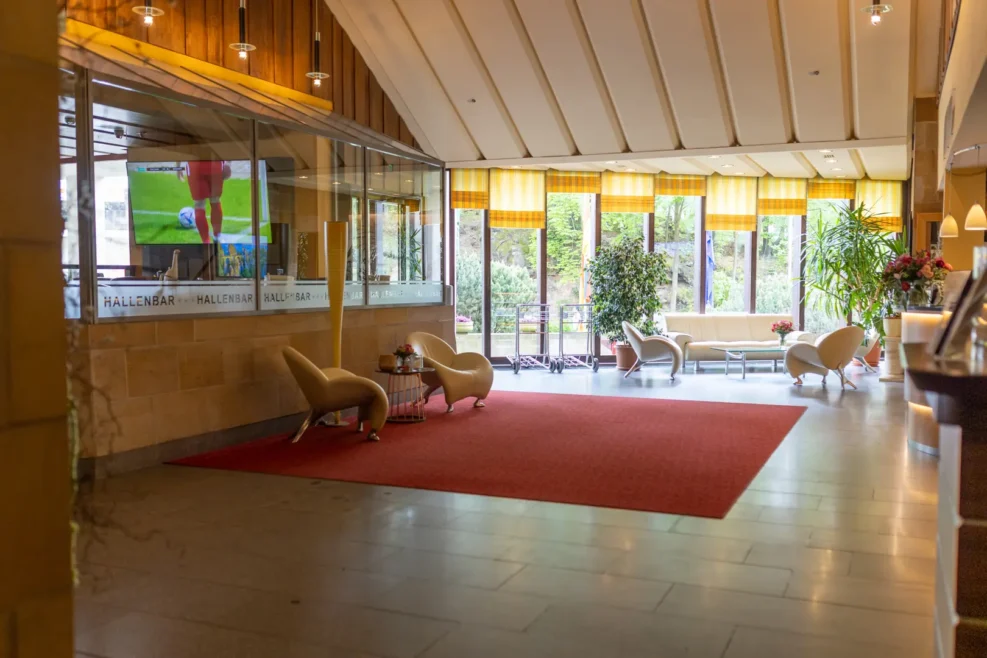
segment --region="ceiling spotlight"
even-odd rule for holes
[[[735,166],[732,164],[723,164],[722,167],[725,168],[732,168]]]
[[[832,150],[828,149],[823,149],[819,150],[819,152],[824,154],[828,154],[832,153]]]
[[[246,42],[246,33],[245,4],[246,0],[240,0],[238,12],[239,28],[239,36],[240,42],[232,43],[228,46],[238,52],[238,57],[242,60],[246,60],[249,52],[255,50],[256,46]]]
[[[155,18],[164,14],[163,9],[152,7],[152,0],[144,0],[143,5],[136,6],[132,8],[132,11],[142,17],[142,21],[144,26],[148,27],[152,26]]]
[[[301,179],[306,179],[309,177],[306,175],[302,175],[298,177]]]
[[[847,177],[844,175],[839,175],[835,177],[838,179],[844,179]]]
[[[881,4],[878,0],[874,0],[872,4],[864,7],[860,10],[870,16],[870,23],[875,26],[880,24],[882,19],[882,14],[892,11],[892,6],[889,4]]]
[[[718,159],[722,156],[718,155],[711,155],[710,154],[709,159]]]
[[[321,72],[320,65],[321,39],[321,33],[316,29],[314,33],[313,52],[313,61],[312,70],[306,73],[306,77],[312,79],[313,86],[317,88],[321,87],[322,80],[330,77],[328,73]],[[315,12],[313,21],[313,25],[318,26],[318,9],[320,2],[315,2]]]
[[[471,104],[475,104],[476,103],[476,99],[474,98],[469,98],[468,100],[467,98],[467,103]]]
[[[842,171],[842,168],[838,167],[833,167],[832,166],[831,171]]]
[[[629,167],[625,169],[625,171],[630,172],[635,172],[636,170],[636,169]]]
[[[333,181],[332,184],[335,185],[340,185],[340,182],[338,181]]]

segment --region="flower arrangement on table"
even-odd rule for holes
[[[892,297],[897,298],[903,307],[902,298],[906,298],[913,305],[926,305],[930,303],[933,292],[941,292],[941,287],[948,273],[954,268],[941,257],[933,257],[928,251],[922,251],[914,256],[904,254],[887,264],[882,276],[882,284]]]
[[[463,315],[457,315],[456,320],[456,329],[457,333],[468,333],[472,331],[474,327],[474,323],[471,317]]]
[[[394,352],[394,355],[398,358],[397,370],[411,370],[413,357],[417,356],[417,353],[411,344],[405,344],[403,345],[399,345]]]
[[[781,321],[774,322],[771,327],[772,332],[779,335],[780,344],[784,346],[787,335],[793,332],[794,328],[792,321],[786,320],[779,320]]]

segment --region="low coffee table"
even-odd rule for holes
[[[784,353],[789,346],[780,344],[779,345],[768,347],[744,347],[728,348],[716,347],[710,348],[716,351],[723,352],[725,356],[725,373],[728,377],[730,373],[729,368],[731,360],[739,360],[742,367],[742,379],[746,379],[747,354],[752,354],[776,352],[780,352]],[[773,360],[773,370],[776,370],[776,366],[777,360]]]
[[[413,369],[379,369],[375,372],[388,375],[387,395],[389,402],[387,421],[394,423],[419,423],[425,421],[425,409],[424,394],[425,386],[422,380],[421,374],[434,372],[434,368],[424,367]]]

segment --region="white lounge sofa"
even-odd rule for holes
[[[683,353],[685,362],[693,362],[696,371],[702,361],[724,362],[724,353],[712,348],[748,347],[770,347],[779,345],[779,337],[771,331],[772,323],[782,320],[792,320],[791,315],[775,314],[722,314],[668,313],[664,316],[667,335],[678,344]],[[785,355],[782,349],[748,354],[747,361],[784,361]],[[807,332],[795,331],[786,337],[786,343],[799,342],[813,343],[817,336]]]

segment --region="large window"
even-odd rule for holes
[[[483,210],[455,209],[453,213],[456,229],[455,235],[456,243],[455,252],[456,310],[457,320],[456,325],[458,350],[482,353],[484,281],[483,272]]]
[[[582,309],[570,309],[565,312],[564,321],[559,309],[561,304],[584,304],[589,302],[587,265],[592,253],[594,219],[595,215],[595,195],[580,193],[549,193],[547,209],[546,252],[547,299],[551,312],[549,353],[557,354],[559,350],[559,331],[564,331],[566,353],[576,354],[585,353],[589,344],[588,327],[579,320],[587,313]]]
[[[846,319],[834,316],[823,309],[823,298],[820,292],[807,289],[805,293],[805,330],[814,333],[825,333],[837,329],[846,325]],[[845,206],[848,202],[844,200],[825,200],[809,199],[808,208],[806,238],[807,242],[814,240],[817,227],[834,223],[838,221],[841,206]]]
[[[601,244],[604,245],[623,238],[640,239],[644,237],[644,230],[647,215],[643,213],[603,213],[601,217]]]
[[[659,294],[664,312],[692,312],[696,309],[698,277],[698,253],[696,247],[696,236],[701,206],[701,198],[692,196],[658,196],[656,199],[654,247],[655,252],[667,254],[670,271],[670,282],[659,287]]]
[[[706,308],[707,313],[745,312],[747,305],[745,301],[745,284],[748,271],[747,260],[747,250],[751,234],[746,231],[708,231],[706,239],[706,261],[705,265],[707,281]]]
[[[491,262],[490,285],[491,307],[491,357],[513,356],[515,352],[515,324],[517,316],[517,305],[537,303],[539,298],[538,285],[538,229],[495,228],[490,230],[491,240]],[[536,354],[541,352],[538,336],[539,326],[538,318],[534,312],[522,312],[520,350],[522,354]]]
[[[801,216],[765,216],[759,218],[756,251],[756,305],[755,312],[769,314],[791,314],[794,318],[797,314],[799,288],[798,275],[800,241],[799,237]]]

